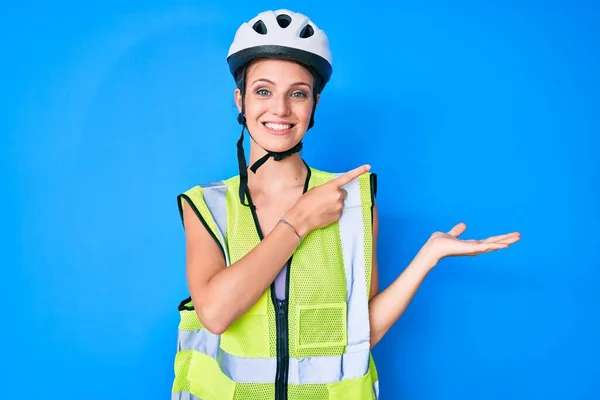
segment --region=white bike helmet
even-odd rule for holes
[[[286,59],[299,62],[314,69],[323,82],[323,87],[329,80],[332,73],[332,58],[329,46],[329,41],[324,31],[320,30],[314,22],[310,21],[305,15],[283,9],[273,11],[264,11],[248,22],[243,23],[238,29],[228,52],[227,59],[231,73],[235,76],[236,72],[250,61],[261,57]]]
[[[304,15],[283,9],[273,11],[263,11],[251,20],[242,24],[238,29],[228,51],[227,60],[230,71],[242,93],[242,108],[237,120],[242,126],[241,134],[237,144],[240,181],[239,194],[241,203],[246,206],[245,199],[247,192],[247,166],[243,146],[244,130],[247,129],[245,115],[245,89],[246,67],[248,63],[257,58],[276,58],[298,62],[306,67],[315,78],[314,97],[323,90],[330,79],[332,72],[332,60],[328,38],[325,33]],[[301,150],[302,141],[284,152],[276,152],[264,149],[268,154],[256,161],[250,168],[253,173],[271,157],[277,162]],[[308,130],[314,125],[315,101]]]

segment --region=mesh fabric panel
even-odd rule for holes
[[[288,385],[288,400],[329,400],[329,392],[326,384],[311,384],[307,385]]]
[[[339,304],[325,304],[320,307],[297,307],[297,315],[299,324],[298,349],[309,347],[314,347],[345,346],[347,341],[346,320],[346,302]],[[318,326],[321,329],[314,329]]]
[[[369,295],[371,282],[372,270],[372,253],[373,237],[371,209],[372,204],[371,195],[371,186],[370,179],[371,173],[366,173],[359,177],[359,181],[361,198],[364,232],[364,243],[365,265],[366,283],[367,295]]]
[[[205,329],[205,328],[199,319],[195,310],[181,310],[180,313],[180,319],[179,328],[180,330],[191,331],[201,329]]]
[[[276,345],[275,338],[276,334],[274,310],[271,300],[270,289],[268,289],[257,303],[251,310],[239,318],[222,336],[221,347],[229,353],[242,357],[276,357]],[[259,244],[260,240],[251,211],[249,207],[241,205],[239,201],[239,177],[236,176],[225,181],[227,188],[226,202],[227,212],[227,225],[226,234],[231,264],[238,261]]]
[[[374,383],[377,381],[378,381],[378,374],[373,356],[371,353],[370,358],[370,370],[371,382]]]
[[[189,381],[187,380],[187,376],[191,359],[192,354],[192,350],[187,350],[183,351],[180,351],[176,354],[175,359],[174,367],[175,377],[172,387],[172,391],[175,392],[189,391]]]
[[[274,384],[264,384],[242,383],[238,383],[236,387],[234,398],[234,400],[260,400],[275,399],[275,389]],[[273,383],[275,380],[275,375],[273,378]]]
[[[318,307],[326,304],[346,304],[346,282],[338,223],[336,222],[307,235],[293,258],[290,270],[289,317],[289,343],[290,357],[294,358],[314,356],[332,356],[344,354],[345,344],[331,345],[340,342],[341,327],[345,332],[345,323],[340,327],[340,319],[346,322],[346,315],[334,314],[332,319],[327,319],[328,314]],[[335,175],[312,169],[308,190],[331,180]],[[326,346],[314,347],[297,347],[300,342],[299,332],[314,339],[318,338]],[[302,314],[298,313],[301,306]],[[303,337],[303,342],[308,338]],[[311,311],[310,307],[316,307]]]

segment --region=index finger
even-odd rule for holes
[[[372,166],[366,164],[345,173],[339,176],[332,181],[336,185],[340,187],[347,184],[370,170]]]

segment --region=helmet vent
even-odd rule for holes
[[[290,16],[286,14],[281,14],[276,17],[276,19],[278,23],[281,28],[285,28],[289,26],[292,20]]]
[[[311,37],[314,33],[314,31],[313,27],[309,24],[307,24],[302,30],[299,35],[302,38],[307,38]]]
[[[255,31],[260,34],[263,35],[267,34],[267,28],[263,21],[262,20],[258,20],[253,26],[254,31]]]

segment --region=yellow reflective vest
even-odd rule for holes
[[[286,287],[286,300],[277,300],[273,286],[263,294],[256,304],[220,335],[215,335],[204,328],[195,311],[190,296],[179,304],[180,317],[172,400],[370,400],[379,398],[377,371],[370,351],[369,298],[372,264],[372,210],[376,187],[376,174],[367,173],[344,186],[348,193],[340,220],[325,227],[310,232],[290,259]],[[260,242],[262,236],[253,207],[242,205],[239,198],[239,175],[225,180],[193,187],[177,197],[181,214],[183,201],[187,201],[220,248],[227,265],[235,263]],[[339,175],[309,168],[304,190],[323,184]]]

